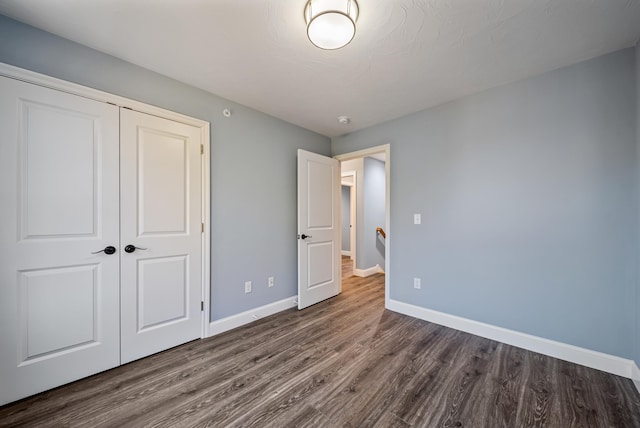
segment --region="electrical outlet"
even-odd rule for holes
[[[252,282],[250,281],[246,281],[245,284],[245,293],[251,293],[252,291]]]
[[[421,279],[419,278],[414,278],[413,281],[413,285],[415,289],[420,289],[421,287]]]
[[[416,213],[415,215],[414,213],[414,224],[417,225],[421,224],[421,215],[420,213]]]
[[[272,276],[268,278],[268,287],[270,288],[274,286],[275,280],[274,282],[274,277]]]

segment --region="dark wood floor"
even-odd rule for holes
[[[143,426],[216,427],[587,427],[640,427],[640,395],[629,380],[384,310],[384,274],[366,278],[350,277],[343,282],[343,294],[303,311],[292,309],[211,338],[196,341],[1,408],[0,426],[29,426],[46,427],[79,426],[139,427]]]

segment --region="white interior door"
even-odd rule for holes
[[[6,78],[0,77],[0,389],[0,405],[116,366],[120,363],[119,346],[119,292],[118,107]],[[116,252],[97,252],[111,246]]]
[[[338,160],[302,150],[298,150],[298,308],[302,309],[338,294],[341,288],[340,261],[340,168]]]
[[[196,127],[126,109],[121,109],[121,253],[121,360],[125,363],[201,337],[202,319],[202,236],[201,129]]]

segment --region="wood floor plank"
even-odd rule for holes
[[[342,294],[302,311],[288,310],[211,338],[199,340],[0,408],[0,427],[311,427],[563,427],[640,427],[640,394],[629,380],[384,310],[384,275],[378,274],[365,278],[345,277]]]
[[[516,426],[517,418],[517,411],[522,400],[524,390],[521,386],[527,373],[529,365],[527,352],[523,349],[512,347],[507,347],[503,352],[497,352],[498,355],[492,360],[492,366],[489,371],[499,375],[490,377],[486,388],[491,397],[489,409],[489,415],[488,419],[494,421],[495,427],[509,427]]]
[[[287,426],[301,428],[327,427],[331,426],[331,421],[323,414],[312,406],[303,403],[300,410],[292,409],[292,416],[286,415],[286,414],[280,419],[276,419],[264,426],[270,428],[279,428]]]
[[[599,391],[596,389],[591,389],[596,386],[595,380],[585,378],[585,372],[579,366],[561,361],[560,366],[559,387],[564,392],[565,404],[562,408],[564,412],[564,418],[567,422],[567,427],[582,427],[597,426],[598,421],[605,426],[609,425],[605,415],[598,415],[596,405],[597,397],[594,395]]]
[[[561,420],[560,413],[560,398],[557,377],[559,360],[549,358],[537,353],[528,352],[530,365],[523,383],[522,405],[518,407],[517,419],[523,427],[533,427],[558,426]]]

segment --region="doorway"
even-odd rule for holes
[[[342,184],[348,184],[352,176],[353,180],[352,188],[354,197],[350,198],[350,205],[352,209],[354,218],[350,220],[350,241],[351,249],[349,256],[343,256],[343,277],[351,273],[357,276],[367,276],[377,273],[385,272],[385,308],[388,304],[389,296],[390,251],[391,246],[390,231],[390,148],[388,144],[358,151],[334,156],[341,164]],[[362,213],[358,213],[358,209],[365,210],[367,205],[363,202],[369,192],[375,192],[375,185],[368,189],[363,185],[366,178],[364,172],[364,162],[383,163],[383,166],[378,165],[384,172],[384,177],[380,177],[384,183],[384,200],[380,209],[384,214],[384,220],[379,217],[365,221]],[[351,262],[353,267],[351,271],[344,265]],[[364,253],[365,248],[371,251],[369,255]],[[377,262],[375,256],[376,251],[380,256]],[[344,227],[341,233],[346,233]]]

